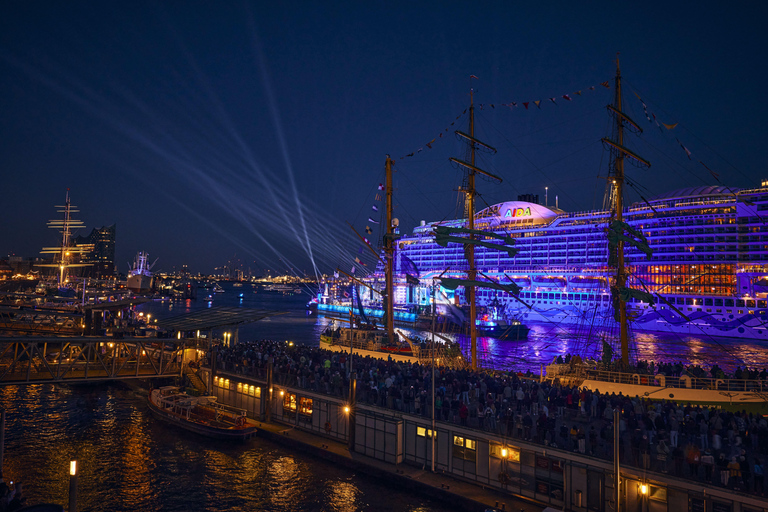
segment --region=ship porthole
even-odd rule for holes
[[[674,398],[674,394],[672,393],[670,393],[669,396],[669,398]]]

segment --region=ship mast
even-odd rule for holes
[[[475,286],[471,285],[467,287],[467,298],[470,304],[470,319],[471,361],[472,369],[477,370],[477,333],[476,320],[477,316],[475,295],[476,291]],[[468,178],[468,187],[466,193],[467,197],[468,215],[468,228],[474,231],[474,214],[475,210],[474,206],[475,188],[475,172],[470,170]],[[468,277],[468,281],[475,281],[477,274],[475,259],[475,249],[473,243],[465,247],[469,264]],[[474,140],[474,118],[473,89],[470,90],[469,127],[470,137]],[[470,141],[470,164],[475,168],[476,149],[475,144]],[[469,240],[474,240],[475,236],[472,232]]]
[[[76,247],[72,246],[72,234],[73,230],[85,227],[82,221],[73,219],[71,214],[78,211],[76,206],[71,205],[69,194],[69,189],[67,189],[65,204],[56,206],[56,208],[62,208],[56,211],[64,214],[63,219],[58,219],[50,220],[47,224],[49,228],[60,230],[62,238],[61,245],[56,247],[44,247],[40,254],[49,254],[53,255],[53,264],[43,264],[37,265],[43,267],[57,267],[59,271],[59,277],[58,281],[60,287],[65,286],[67,279],[67,269],[71,267],[79,267],[90,266],[90,264],[75,264],[71,263],[71,257],[74,253],[83,254],[85,250],[83,247]]]
[[[386,223],[387,229],[384,238],[386,292],[385,302],[386,328],[390,342],[395,341],[394,328],[394,297],[393,274],[394,246],[394,236],[392,221],[392,166],[393,162],[387,154],[385,167],[386,171]]]
[[[469,145],[470,163],[451,157],[450,160],[466,168],[468,172],[467,186],[464,191],[466,199],[468,222],[468,229],[472,231],[475,227],[474,219],[475,211],[474,199],[476,194],[475,183],[475,178],[478,173],[501,183],[501,178],[476,167],[476,153],[478,146],[495,153],[495,148],[475,139],[473,89],[470,90],[469,125],[469,135],[456,130],[456,135],[466,139]],[[473,242],[464,246],[465,254],[469,264],[467,279],[470,283],[465,285],[466,294],[470,307],[470,345],[471,369],[477,370],[477,330],[476,321],[477,317],[476,306],[476,291],[473,283],[477,277],[477,271],[475,259],[475,248]],[[471,232],[468,239],[472,241],[476,239],[476,235]]]
[[[615,192],[616,218],[619,222],[623,222],[623,194],[624,172],[624,154],[620,151],[616,155],[615,168]],[[628,332],[626,302],[619,299],[619,312],[621,359],[622,366],[626,368],[629,364],[629,355]],[[624,241],[618,240],[618,253],[616,283],[619,290],[626,286],[626,274],[624,264]],[[617,55],[616,63],[617,69],[615,81],[616,92],[615,107],[618,111],[622,112],[621,80],[619,60]],[[624,127],[624,119],[620,116],[616,116],[617,124],[617,141],[620,147],[623,147]]]
[[[623,188],[625,179],[624,163],[627,156],[639,165],[650,167],[650,163],[624,146],[624,137],[625,127],[640,133],[643,129],[622,111],[622,99],[621,78],[619,60],[617,55],[616,64],[615,93],[614,104],[607,107],[616,120],[614,135],[616,140],[602,138],[603,143],[611,148],[612,158],[612,167],[609,172],[606,196],[611,199],[612,219],[609,223],[609,229],[615,237],[615,253],[609,239],[609,249],[612,259],[615,255],[616,271],[615,285],[611,288],[618,313],[620,332],[621,365],[626,368],[629,364],[629,346],[628,319],[625,294],[631,292],[627,288],[627,274],[625,266],[624,248],[626,240],[637,247],[644,247],[649,251],[643,235],[630,227],[623,221]],[[632,237],[624,235],[625,231],[631,232],[633,236],[643,238],[643,242],[633,241]],[[643,293],[635,290],[634,294]]]

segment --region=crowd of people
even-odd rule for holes
[[[619,409],[619,451],[622,464],[698,480],[750,493],[765,495],[764,473],[768,456],[768,422],[760,415],[665,401],[655,401],[622,395],[606,394],[531,378],[513,372],[457,370],[440,367],[435,369],[434,414],[438,420],[605,459],[612,459],[614,439],[614,410]],[[274,382],[347,398],[351,376],[357,376],[357,401],[432,418],[432,368],[428,365],[368,357],[281,342],[262,340],[219,349],[216,356],[219,370],[261,377],[272,360]]]

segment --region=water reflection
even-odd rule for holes
[[[588,328],[551,323],[547,324],[531,324],[527,340],[509,341],[481,337],[478,341],[478,356],[483,367],[520,371],[538,371],[541,366],[548,364],[559,355],[578,354],[584,357],[601,358],[603,339],[616,346],[618,333],[606,328]],[[768,367],[768,342],[670,333],[635,333],[631,349],[633,358],[640,360],[654,360],[658,362],[689,362],[693,364],[710,365],[715,362],[729,371],[739,365]],[[306,315],[306,303],[310,296],[305,294],[287,295],[266,293],[246,294],[242,307],[288,311],[286,315],[272,317],[258,322],[240,327],[240,340],[264,339],[289,340],[302,344],[317,345],[321,333],[331,320],[322,316],[314,317]],[[230,284],[224,283],[225,293],[215,294],[214,306],[237,306],[239,302],[238,292]],[[153,302],[142,305],[141,309],[157,318],[171,315],[172,302]],[[449,334],[441,335],[459,343],[467,353],[469,349],[468,336]],[[402,330],[427,340],[431,337],[428,331],[408,328]],[[187,301],[180,304],[188,311],[204,307],[204,302]],[[179,314],[178,308],[172,314]]]
[[[326,498],[329,510],[341,512],[350,512],[363,509],[358,503],[359,490],[352,484],[348,482],[333,482],[328,485],[326,493]]]
[[[37,502],[67,503],[69,460],[77,460],[79,471],[78,505],[81,510],[112,512],[143,510],[212,510],[223,511],[262,510],[354,510],[433,511],[446,509],[443,505],[427,501],[340,467],[293,452],[260,438],[239,445],[199,437],[155,420],[145,405],[146,392],[138,393],[122,385],[95,384],[86,386],[38,385],[0,388],[0,406],[8,411],[6,430],[4,475],[7,480],[24,481],[26,493]]]

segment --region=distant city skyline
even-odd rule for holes
[[[470,87],[474,90],[479,138],[498,149],[497,155],[482,154],[479,165],[504,178],[501,186],[479,181],[478,209],[531,193],[568,212],[600,208],[608,158],[599,140],[611,130],[605,106],[612,101],[616,53],[620,52],[626,112],[646,130],[642,138],[631,136],[626,143],[653,164],[649,170],[630,169],[629,202],[686,187],[721,184],[737,188],[756,187],[767,177],[768,148],[755,142],[766,139],[768,104],[763,98],[766,4],[754,2],[727,9],[712,1],[690,6],[662,3],[589,5],[492,2],[482,4],[389,2],[385,5],[350,3],[156,3],[142,1],[118,4],[6,1],[0,8],[0,93],[0,160],[2,164],[0,255],[34,257],[57,238],[46,226],[68,190],[86,227],[75,234],[85,236],[95,227],[116,225],[115,264],[124,274],[137,251],[147,251],[160,272],[187,265],[192,272],[211,273],[238,254],[246,267],[310,274],[355,266],[358,273],[369,272],[375,263],[347,224],[374,243],[380,236],[382,203],[376,199],[387,153],[395,160],[395,214],[405,234],[421,221],[443,220],[460,214],[457,197],[463,174],[447,160],[464,151],[452,130],[466,130]]]

